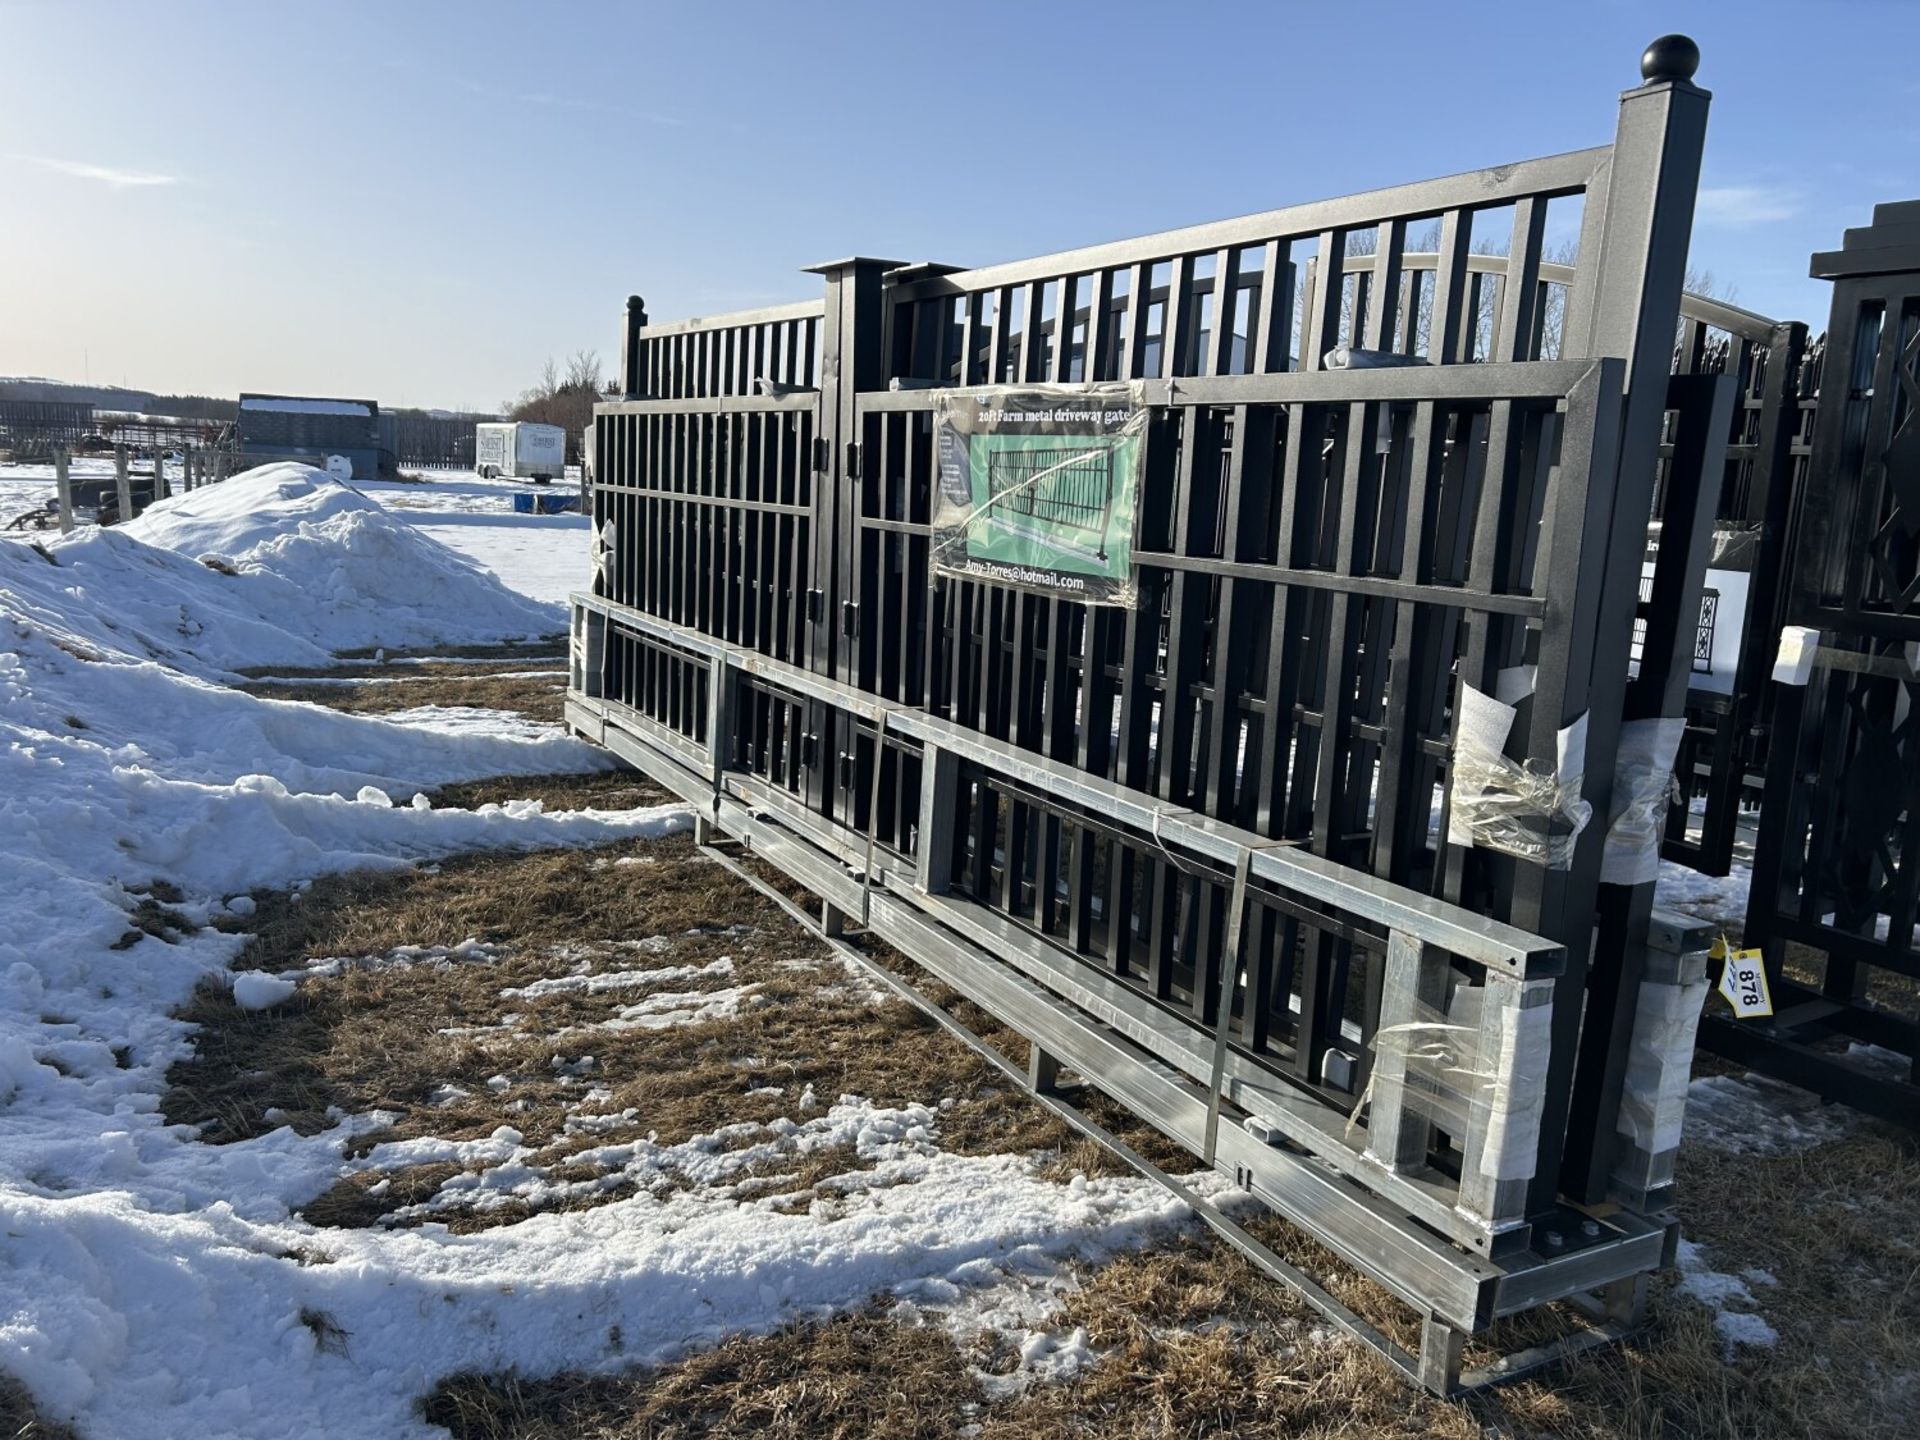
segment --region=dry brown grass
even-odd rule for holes
[[[261,895],[241,968],[292,969],[318,958],[384,955],[402,945],[453,946],[470,937],[500,947],[492,960],[406,968],[349,968],[337,976],[304,980],[294,1000],[264,1012],[241,1011],[220,982],[207,983],[183,1013],[200,1027],[193,1057],[173,1068],[162,1106],[170,1120],[198,1124],[215,1144],[260,1134],[283,1122],[310,1133],[329,1125],[328,1112],[396,1111],[399,1119],[377,1138],[482,1138],[507,1123],[563,1158],[565,1120],[586,1082],[555,1069],[593,1055],[590,1083],[612,1091],[604,1112],[636,1108],[664,1145],[736,1123],[777,1119],[810,1084],[823,1105],[848,1092],[885,1106],[954,1099],[941,1121],[942,1146],[966,1154],[1063,1147],[1070,1134],[967,1050],[900,1003],[872,1004],[819,942],[680,839],[628,842],[596,851],[448,860],[436,872],[366,873],[320,878],[302,895]],[[669,991],[755,985],[754,1004],[733,1018],[656,1030],[591,1030],[643,990],[503,1000],[500,991],[563,975],[587,957],[597,970],[710,964],[730,958],[732,975],[667,983]],[[397,1173],[379,1197],[368,1192],[382,1176],[366,1172],[342,1181],[304,1212],[315,1224],[363,1225],[429,1197],[456,1170],[424,1165]],[[782,1189],[804,1188],[856,1166],[850,1152],[804,1169]],[[458,1229],[506,1223],[527,1213],[513,1205],[450,1220]],[[632,777],[552,782],[574,801]],[[617,946],[658,936],[671,937],[671,953],[653,956]],[[432,1101],[445,1084],[469,1092],[449,1104]],[[785,1096],[749,1096],[747,1089],[778,1085]],[[495,1030],[505,1012],[525,1017],[515,1028]],[[624,1192],[611,1188],[581,1203],[606,1203]],[[511,1086],[496,1094],[486,1081],[504,1074]]]
[[[657,1371],[610,1379],[568,1375],[532,1384],[512,1377],[460,1377],[437,1390],[428,1412],[460,1437],[670,1437],[748,1433],[849,1436],[974,1433],[986,1440],[1081,1436],[1550,1436],[1576,1440],[1908,1436],[1920,1384],[1920,1155],[1910,1137],[1863,1125],[1842,1141],[1799,1156],[1764,1157],[1691,1147],[1682,1163],[1683,1218],[1715,1269],[1769,1268],[1779,1284],[1754,1287],[1764,1316],[1782,1333],[1776,1350],[1729,1352],[1708,1311],[1663,1283],[1645,1336],[1465,1402],[1443,1402],[1411,1392],[1364,1349],[1330,1336],[1309,1309],[1206,1238],[1125,1257],[1086,1273],[1052,1325],[1085,1326],[1102,1359],[1080,1379],[991,1404],[963,1366],[1008,1369],[1010,1356],[960,1353],[935,1333],[892,1325],[875,1312],[738,1341]],[[1289,1227],[1270,1217],[1252,1227],[1284,1257],[1325,1278],[1335,1294],[1407,1346],[1417,1339],[1416,1317]],[[1469,1348],[1469,1364],[1543,1336],[1563,1321],[1551,1316],[1511,1323]],[[1104,1167],[1090,1145],[1054,1138],[1060,1175]],[[1175,1165],[1182,1157],[1098,1104],[1104,1118]],[[960,1001],[977,1033],[1007,1043],[1009,1033]],[[882,963],[911,972],[904,958],[880,950]],[[891,1407],[896,1395],[916,1397],[905,1415]]]
[[[508,1377],[456,1376],[426,1401],[424,1416],[464,1440],[609,1440],[616,1436],[668,1440],[710,1435],[761,1436],[776,1440],[869,1436],[900,1440],[928,1440],[955,1435],[958,1421],[976,1401],[978,1389],[943,1333],[897,1326],[875,1312],[844,1315],[826,1324],[790,1328],[766,1337],[730,1341],[643,1381],[573,1377],[530,1384]]]
[[[1716,1270],[1766,1266],[1779,1280],[1755,1294],[1781,1338],[1776,1350],[1727,1353],[1709,1311],[1663,1286],[1645,1337],[1461,1404],[1417,1395],[1226,1248],[1200,1236],[1084,1270],[1052,1326],[1084,1326],[1102,1359],[1078,1379],[992,1402],[971,1367],[1005,1372],[1013,1358],[982,1341],[963,1354],[943,1331],[895,1324],[881,1307],[733,1341],[669,1366],[621,1376],[455,1376],[424,1400],[425,1415],[463,1440],[660,1439],[712,1435],[878,1437],[976,1434],[987,1440],[1096,1436],[1547,1436],[1576,1440],[1908,1436],[1920,1397],[1920,1162],[1912,1139],[1862,1125],[1845,1139],[1799,1156],[1761,1157],[1690,1147],[1681,1166],[1683,1220]],[[211,1120],[216,1141],[260,1132],[269,1106],[318,1127],[328,1106],[401,1112],[390,1136],[477,1137],[510,1122],[533,1142],[557,1136],[577,1095],[550,1063],[592,1052],[612,1110],[636,1106],[665,1143],[791,1110],[785,1098],[747,1096],[752,1085],[813,1086],[824,1102],[845,1090],[884,1104],[957,1098],[941,1123],[942,1147],[966,1153],[1046,1150],[1054,1178],[1120,1168],[907,1008],[834,993],[839,972],[786,970],[778,961],[826,953],[762,898],[675,840],[629,843],[599,852],[450,860],[435,872],[319,880],[301,900],[263,895],[247,964],[286,969],[313,957],[479,938],[502,947],[493,961],[432,970],[357,971],[305,985],[289,1005],[255,1016],[210,987],[189,1012],[204,1026],[195,1060],[176,1069],[165,1105],[171,1119]],[[607,997],[507,1005],[498,990],[568,969],[560,946],[672,933],[674,965],[734,956],[734,983],[758,983],[770,1002],[716,1024],[553,1041],[552,1031],[605,1015]],[[440,791],[437,802],[471,805],[535,795],[555,807],[634,805],[660,797],[626,775],[487,782]],[[1251,1228],[1405,1345],[1415,1340],[1414,1316],[1273,1218]],[[382,1196],[368,1194],[373,1174],[343,1182],[306,1211],[320,1225],[370,1224],[431,1196],[458,1166],[398,1171]],[[1012,1059],[1025,1061],[1019,1038],[888,950],[870,955],[916,982]],[[1186,1170],[1191,1159],[1095,1096],[1087,1108],[1164,1166]],[[859,1163],[832,1151],[782,1170],[781,1190],[802,1191]],[[523,1035],[439,1036],[439,1029],[492,1023],[509,1007],[534,1013]],[[522,1208],[452,1219],[457,1229],[520,1219]],[[428,1093],[450,1081],[471,1093],[448,1107],[427,1104]],[[1537,1321],[1487,1338],[1513,1344],[1541,1329]],[[514,1080],[503,1097],[483,1085],[497,1072]]]
[[[427,705],[474,707],[516,711],[536,720],[558,723],[563,716],[565,685],[564,676],[538,677],[517,674],[508,678],[449,667],[424,667],[393,683],[350,685],[253,682],[241,688],[264,698],[307,702],[347,712],[380,715]]]
[[[872,1313],[735,1341],[679,1364],[619,1379],[567,1376],[540,1382],[463,1375],[437,1389],[426,1412],[462,1440],[544,1440],[565,1435],[627,1440],[751,1433],[848,1437],[975,1434],[983,1440],[1065,1440],[1069,1437],[1441,1437],[1463,1440],[1515,1435],[1591,1440],[1693,1440],[1697,1437],[1892,1437],[1912,1434],[1913,1378],[1911,1344],[1889,1332],[1913,1324],[1912,1310],[1885,1315],[1866,1345],[1833,1346],[1831,1333],[1866,1322],[1872,1307],[1823,1300],[1824,1315],[1807,1314],[1788,1294],[1792,1279],[1765,1293],[1769,1318],[1792,1326],[1780,1349],[1727,1362],[1708,1311],[1674,1295],[1657,1303],[1653,1326],[1636,1342],[1461,1403],[1415,1394],[1361,1347],[1331,1337],[1306,1308],[1219,1245],[1196,1240],[1124,1257],[1088,1273],[1052,1324],[1083,1327],[1102,1353],[1099,1364],[1071,1383],[1035,1387],[1019,1398],[990,1403],[957,1350],[932,1332],[893,1325]],[[893,1407],[902,1394],[913,1398],[905,1414]]]
[[[1519,1435],[1585,1440],[1692,1440],[1696,1438],[1910,1436],[1914,1392],[1912,1299],[1896,1295],[1892,1312],[1829,1292],[1796,1295],[1797,1278],[1775,1261],[1781,1285],[1765,1292],[1766,1314],[1784,1330],[1780,1349],[1727,1362],[1709,1312],[1671,1293],[1656,1305],[1654,1324],[1641,1339],[1465,1402],[1445,1402],[1410,1391],[1362,1348],[1330,1336],[1309,1310],[1223,1247],[1196,1239],[1118,1259],[1085,1274],[1053,1325],[1085,1327],[1101,1361],[1079,1378],[990,1404],[966,1363],[1003,1370],[1005,1357],[960,1354],[934,1332],[892,1325],[875,1312],[742,1340],[656,1371],[616,1378],[457,1377],[436,1390],[426,1412],[462,1440],[547,1440],[564,1435],[634,1440],[746,1433],[847,1437],[976,1434],[983,1440],[1066,1440],[1070,1437],[1442,1437],[1457,1440]],[[1906,1145],[1880,1198],[1889,1201],[1912,1177],[1913,1155]],[[1739,1236],[1707,1222],[1700,1227],[1713,1244],[1739,1256]],[[1765,1256],[1800,1237],[1798,1226],[1769,1234]],[[1835,1155],[1849,1165],[1880,1159],[1885,1139],[1867,1139],[1872,1155]],[[1343,1281],[1335,1287],[1370,1312],[1366,1287]],[[1266,1223],[1261,1230],[1300,1259],[1303,1248]],[[1803,1160],[1761,1182],[1788,1186]],[[1707,1165],[1746,1171],[1750,1161],[1720,1156]],[[1842,1343],[1840,1335],[1864,1324],[1871,1332]],[[1842,1266],[1860,1262],[1841,1238]],[[1822,1271],[1835,1257],[1816,1255],[1808,1263]],[[1692,1177],[1704,1192],[1716,1177]]]
[[[64,1425],[44,1419],[23,1386],[0,1372],[0,1436],[7,1440],[79,1440],[74,1431]]]
[[[471,808],[514,800],[534,799],[542,802],[548,810],[629,809],[668,803],[674,798],[647,778],[629,770],[597,773],[494,778],[443,786],[430,793],[435,805]]]

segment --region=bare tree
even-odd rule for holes
[[[509,419],[558,425],[567,432],[570,450],[576,444],[582,431],[591,423],[594,404],[602,398],[605,384],[600,358],[595,350],[584,348],[575,352],[563,366],[550,357],[544,364],[536,384],[502,407]]]
[[[581,348],[568,360],[563,388],[597,392],[602,388],[603,380],[601,363],[597,352],[588,348]]]

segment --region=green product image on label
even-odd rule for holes
[[[1129,575],[1134,498],[1134,436],[1083,436],[990,433],[972,435],[968,451],[972,508],[967,524],[967,552],[972,559],[1124,582]]]

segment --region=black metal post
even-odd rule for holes
[[[640,336],[647,323],[644,299],[637,295],[630,295],[626,303],[622,347],[623,396],[628,399],[642,398],[641,376],[642,372]]]
[[[1644,85],[1624,93],[1607,185],[1589,193],[1583,217],[1581,271],[1568,304],[1566,338],[1572,353],[1626,358],[1616,478],[1606,513],[1592,518],[1610,529],[1605,563],[1591,566],[1575,605],[1595,607],[1595,619],[1572,630],[1591,637],[1590,648],[1564,659],[1570,668],[1562,712],[1532,714],[1537,743],[1587,715],[1584,795],[1598,818],[1608,815],[1640,571],[1642,567],[1701,160],[1710,94],[1692,83],[1700,51],[1686,36],[1668,35],[1649,44],[1641,60]],[[1555,996],[1552,1067],[1542,1115],[1542,1164],[1534,1179],[1533,1210],[1551,1208],[1563,1183],[1578,1196],[1603,1185],[1613,1144],[1611,1135],[1567,1134],[1583,1008],[1598,999],[1607,1009],[1622,1005],[1623,949],[1635,936],[1600,932],[1592,956],[1571,955]],[[1571,871],[1559,874],[1530,867],[1516,882],[1515,922],[1557,935],[1585,925],[1595,911],[1602,845],[1582,845]],[[1590,1041],[1609,1046],[1608,1070],[1624,1065],[1624,1042],[1604,1026]]]

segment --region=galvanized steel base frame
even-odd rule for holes
[[[1706,109],[1684,45],[1649,50],[1649,83],[1623,96],[1614,145],[985,269],[853,259],[819,267],[825,301],[661,326],[630,301],[623,400],[598,407],[594,446],[595,590],[576,597],[568,720],[699,807],[704,823],[767,861],[1031,1040],[1038,1090],[1064,1065],[1245,1186],[1422,1315],[1420,1357],[1384,1352],[1437,1391],[1456,1386],[1464,1337],[1547,1302],[1585,1298],[1605,1337],[1631,1322],[1642,1280],[1669,1255],[1670,1150],[1673,1055],[1631,1094],[1626,1063],[1657,966],[1650,886],[1600,883],[1622,723],[1680,713],[1708,539],[1732,400],[1728,383],[1668,381]],[[1142,600],[1122,611],[930,572],[933,405],[939,388],[1137,380],[1150,411],[1132,556]],[[1516,700],[1508,759],[1552,769],[1569,727],[1584,727],[1586,765],[1564,788],[1598,815],[1555,868],[1451,839],[1450,796],[1463,684]],[[1538,300],[1549,207],[1580,199],[1582,247],[1550,358]],[[1656,466],[1669,411],[1678,416],[1653,610],[1634,678],[1627,664]],[[1433,1067],[1393,1042],[1437,1013],[1473,1077],[1444,1112],[1433,1105]],[[1362,274],[1315,286],[1313,265],[1364,237],[1375,249]],[[1472,268],[1476,222],[1494,222],[1511,253],[1498,278]],[[1436,227],[1432,262],[1408,264],[1409,235]],[[1381,368],[1336,368],[1328,356],[1393,354]]]
[[[823,904],[818,928],[889,986],[991,1059],[1067,1121],[1185,1200],[1206,1225],[1417,1384],[1446,1395],[1506,1381],[1634,1332],[1642,1320],[1647,1275],[1670,1262],[1678,1225],[1660,1210],[1559,1206],[1544,1226],[1471,1214],[1468,1186],[1455,1196],[1457,1214],[1445,1214],[1444,1186],[1395,1160],[1384,1087],[1362,1148],[1351,1143],[1325,1108],[1268,1079],[1197,1029],[968,901],[924,891],[918,871],[842,827],[825,825],[716,759],[726,741],[696,747],[631,710],[590,693],[602,626],[637,622],[575,597],[574,686],[567,703],[568,726],[634,765],[698,809],[701,839],[719,861],[732,858],[714,844],[727,840],[807,887]],[[1199,863],[1231,861],[1239,880],[1389,927],[1389,950],[1417,968],[1423,952],[1445,945],[1492,958],[1489,969],[1519,1002],[1546,989],[1561,958],[1553,946],[1263,840],[1186,814],[1147,821],[1136,800],[1037,761],[1031,768],[1058,796],[1153,824],[1162,845]],[[1418,1352],[1408,1352],[1185,1185],[1150,1164],[1059,1092],[1063,1070],[1111,1097],[1272,1208],[1419,1313],[1423,1332]],[[730,675],[757,674],[890,723],[858,693],[672,627],[654,625],[650,633],[710,666],[710,715],[726,715]],[[857,925],[1031,1043],[1024,1075],[907,982],[840,938]],[[1558,1341],[1514,1352],[1463,1373],[1464,1344],[1497,1321],[1564,1300],[1586,1318]],[[924,715],[890,717],[936,771],[961,760],[1017,761]],[[775,891],[766,891],[803,921],[814,922]]]

